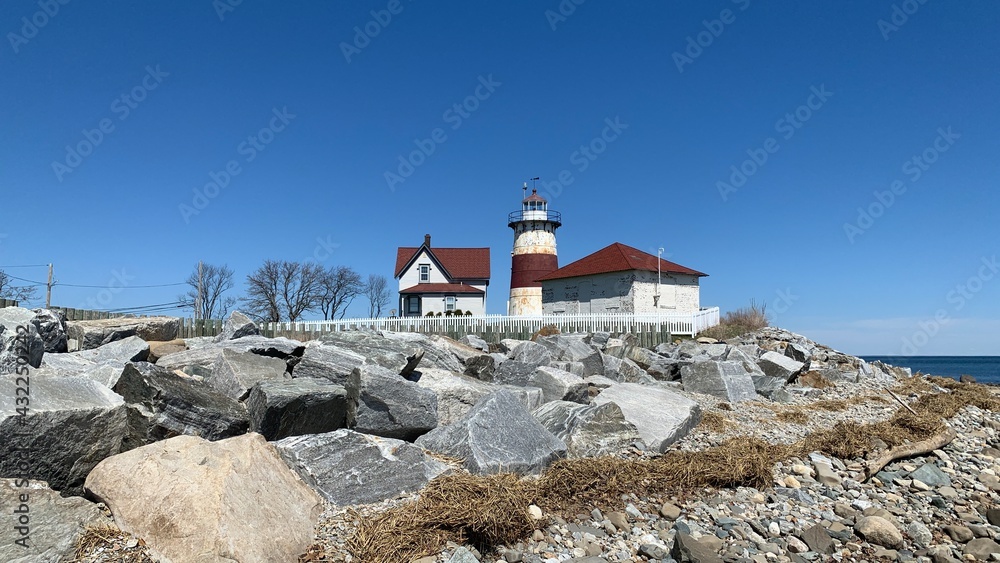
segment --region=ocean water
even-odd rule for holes
[[[1000,356],[862,356],[868,362],[879,360],[885,363],[902,367],[910,367],[914,374],[918,371],[926,374],[951,377],[956,379],[961,375],[971,375],[980,383],[1000,383]]]

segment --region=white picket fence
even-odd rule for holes
[[[324,321],[266,323],[261,326],[265,334],[278,335],[302,334],[316,337],[325,333],[363,329],[453,335],[474,334],[496,338],[513,338],[534,333],[545,326],[554,326],[562,332],[602,332],[639,334],[650,333],[693,336],[706,329],[720,324],[720,312],[718,306],[691,313],[653,313],[631,314],[626,313],[608,314],[513,316],[501,315],[382,318],[348,319]]]

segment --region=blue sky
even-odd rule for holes
[[[490,313],[505,310],[512,236],[505,215],[518,207],[523,180],[540,176],[539,189],[564,216],[557,240],[562,265],[616,241],[654,252],[663,245],[670,260],[711,274],[703,280],[702,303],[732,309],[756,300],[767,304],[776,324],[854,354],[1000,354],[1000,274],[997,270],[1000,151],[1000,39],[995,32],[1000,6],[993,2],[852,1],[809,3],[718,0],[710,2],[424,2],[412,0],[362,2],[160,1],[5,0],[0,6],[0,117],[5,134],[0,142],[0,266],[55,264],[54,305],[120,308],[174,301],[180,287],[140,287],[182,282],[198,260],[231,266],[240,282],[266,259],[313,260],[391,277],[396,246],[418,246],[427,232],[439,246],[491,246]],[[44,280],[45,267],[6,270],[25,279]],[[367,312],[359,301],[350,312]]]

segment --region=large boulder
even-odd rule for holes
[[[340,348],[354,352],[363,356],[371,363],[377,364],[399,374],[407,364],[407,358],[414,355],[419,348],[424,353],[419,365],[423,368],[436,368],[462,372],[462,365],[448,349],[431,341],[427,336],[421,334],[365,331],[345,331],[326,334],[319,339],[326,344],[331,344]]]
[[[85,350],[95,348],[105,344],[132,336],[136,336],[147,341],[167,341],[177,338],[180,327],[180,319],[172,317],[122,317],[109,319],[77,321],[67,321],[66,329],[70,350]]]
[[[33,374],[27,387],[15,375],[0,376],[0,387],[10,391],[0,395],[0,477],[22,477],[46,481],[54,489],[71,493],[80,492],[85,477],[94,466],[103,459],[120,452],[126,431],[127,415],[122,398],[107,388],[91,380],[78,377],[41,376]],[[19,389],[28,389],[29,405],[18,404],[15,398],[24,396]]]
[[[498,391],[482,398],[465,416],[449,426],[439,427],[417,439],[417,444],[432,451],[464,459],[464,465],[471,473],[486,474],[503,472],[526,473],[538,473],[554,461],[566,455],[566,445],[546,430],[512,394],[505,391]]]
[[[426,455],[422,449],[404,441],[367,435],[344,429],[328,433],[290,437],[275,443],[282,458],[307,483],[329,501],[340,506],[371,503],[393,498],[401,493],[418,491],[431,480],[447,470],[448,466]]]
[[[767,351],[762,354],[757,362],[764,374],[771,377],[783,378],[786,382],[789,381],[796,375],[803,370],[805,364],[774,351]]]
[[[601,405],[586,405],[565,401],[553,401],[545,404],[532,412],[533,416],[551,433],[567,445],[567,457],[572,458],[595,457],[617,454],[641,439],[636,427],[626,420],[620,408],[614,402]]]
[[[218,343],[215,345],[238,351],[251,352],[260,355],[289,360],[303,356],[305,344],[299,341],[283,337],[270,338],[262,336],[251,335]]]
[[[542,391],[537,388],[514,387],[493,385],[465,375],[438,369],[428,369],[420,372],[420,376],[415,383],[434,392],[437,398],[437,411],[440,426],[451,424],[466,415],[481,398],[500,389],[504,389],[514,394],[525,407],[530,410],[542,404]]]
[[[4,533],[0,535],[0,561],[7,563],[33,563],[75,561],[75,542],[88,526],[97,526],[111,524],[96,504],[79,497],[63,497],[48,487],[44,482],[19,479],[0,479],[0,506],[3,506],[10,523],[5,525]]]
[[[60,310],[42,309],[34,309],[35,314],[31,321],[35,326],[44,343],[44,348],[45,352],[54,353],[60,353],[67,352],[67,341],[65,313]]]
[[[170,371],[181,371],[189,375],[195,375],[203,377],[211,377],[213,367],[222,355],[224,348],[220,346],[209,346],[197,347],[164,355],[156,360],[155,365]]]
[[[152,363],[156,363],[158,359],[166,355],[184,351],[188,349],[187,345],[183,339],[176,339],[169,341],[152,341],[148,342],[149,346],[149,354],[146,360]]]
[[[469,334],[464,336],[459,339],[459,342],[473,348],[480,350],[485,353],[489,353],[490,350],[489,345],[485,340],[478,336]]]
[[[210,387],[221,393],[234,399],[242,401],[247,397],[252,387],[259,382],[287,377],[286,370],[288,364],[282,359],[258,355],[251,352],[241,352],[228,349],[224,349],[213,365],[211,375],[206,380]]]
[[[541,388],[544,402],[563,400],[579,403],[589,402],[588,385],[580,376],[553,367],[541,366],[536,369],[529,378],[527,386]]]
[[[691,364],[681,369],[682,382],[685,391],[716,396],[732,403],[755,399],[757,395],[751,374],[745,370],[741,362],[734,361],[709,361]]]
[[[701,409],[697,403],[676,392],[659,387],[628,383],[620,383],[603,390],[594,399],[595,404],[615,403],[621,408],[626,420],[635,426],[647,447],[655,451],[665,452],[668,446],[684,436],[701,421]]]
[[[358,368],[361,384],[360,401],[358,406],[356,430],[368,434],[411,441],[438,426],[437,397],[435,393],[380,366],[367,365]]]
[[[600,351],[589,345],[589,335],[583,334],[558,334],[539,338],[535,341],[546,348],[550,353],[553,360],[562,361],[579,362],[583,364],[585,376],[604,374],[604,367]]]
[[[230,316],[225,322],[222,331],[213,339],[217,342],[241,338],[245,336],[252,336],[260,335],[260,330],[256,323],[251,319],[238,311],[233,311]]]
[[[632,360],[620,358],[605,354],[601,356],[604,366],[604,376],[619,382],[644,383],[650,383],[654,380],[648,373]]]
[[[355,370],[366,363],[366,357],[360,354],[333,344],[321,344],[311,341],[306,347],[301,359],[293,369],[293,377],[302,377],[323,378],[339,385],[343,385],[356,401],[360,388],[360,379],[356,377]]]
[[[184,377],[147,362],[127,363],[114,389],[130,404],[135,406],[139,415],[130,421],[131,440],[136,444],[142,444],[178,435],[198,436],[212,441],[246,433],[249,423],[246,408],[236,400],[213,389],[203,382]]]
[[[539,343],[531,341],[525,341],[516,343],[507,356],[513,361],[528,366],[526,371],[530,371],[540,366],[547,365],[553,360],[552,355],[547,347]],[[506,362],[500,367],[502,368],[511,362]]]
[[[45,343],[32,320],[36,317],[33,312],[27,309],[16,307],[0,308],[0,374],[16,373],[19,366],[29,365],[36,368],[41,365],[45,348]]]
[[[213,443],[193,436],[179,436],[106,459],[91,472],[86,481],[88,492],[108,506],[119,528],[142,538],[155,556],[175,562],[296,561],[312,543],[314,527],[321,513],[322,501],[281,459],[275,447],[258,434],[249,434]]]
[[[344,387],[324,379],[312,378],[298,378],[294,379],[264,380],[255,385],[245,403],[248,411],[250,431],[262,434],[269,440],[278,440],[291,436],[323,433],[351,426],[355,421],[349,416],[354,410]]]
[[[98,347],[73,353],[81,359],[97,364],[107,362],[113,362],[122,365],[128,362],[146,361],[149,354],[149,344],[137,336],[130,336],[119,340],[113,341]]]

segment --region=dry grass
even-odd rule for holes
[[[438,553],[447,541],[474,543],[483,548],[525,540],[535,527],[526,510],[532,502],[555,514],[572,514],[592,507],[620,509],[622,495],[661,496],[707,487],[724,488],[744,486],[762,489],[772,484],[774,463],[793,457],[802,457],[816,450],[848,461],[873,454],[880,441],[890,447],[910,441],[923,440],[944,430],[944,420],[968,404],[991,410],[1000,410],[1000,401],[986,386],[934,380],[949,393],[923,394],[913,405],[917,416],[901,408],[888,420],[872,424],[841,421],[831,429],[813,433],[793,445],[772,445],[754,437],[734,437],[721,445],[698,452],[672,452],[654,459],[626,459],[611,457],[556,461],[537,481],[507,474],[490,476],[448,475],[434,480],[420,493],[420,499],[366,520],[353,513],[358,529],[347,545],[357,559],[373,563],[396,563]],[[808,419],[799,407],[778,411],[777,418]],[[708,426],[727,421],[719,414],[707,412]],[[844,401],[826,401],[826,409],[838,410],[847,407]],[[916,382],[904,382],[908,389],[925,388]]]
[[[113,561],[117,563],[154,563],[152,559],[145,548],[145,543],[141,540],[133,547],[126,547],[132,535],[108,524],[87,527],[77,540],[75,546],[75,559],[64,563],[87,563],[93,561]]]
[[[822,389],[835,387],[834,383],[822,376],[819,372],[814,371],[810,371],[803,374],[798,377],[798,383],[801,385],[818,389]]]
[[[787,410],[776,411],[776,419],[782,422],[794,423],[797,424],[804,424],[808,422],[809,418],[807,414],[801,410],[797,409],[785,409]]]
[[[704,413],[698,426],[702,429],[712,432],[720,433],[726,431],[732,424],[723,416],[718,413],[709,411]]]
[[[766,315],[766,304],[757,304],[755,300],[751,300],[750,306],[727,312],[720,320],[720,324],[699,333],[699,336],[714,338],[721,341],[741,336],[768,326],[768,321]]]
[[[809,407],[833,412],[846,410],[847,406],[847,402],[844,400],[820,400],[815,402]]]

